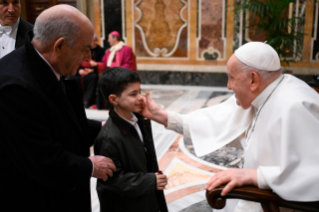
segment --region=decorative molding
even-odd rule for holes
[[[100,43],[102,44],[102,47],[104,47],[104,41],[106,37],[105,34],[105,26],[104,11],[104,0],[100,0],[100,13],[101,29],[101,39]]]
[[[125,44],[127,43],[126,27],[126,1],[124,0],[120,0],[123,2],[121,2],[122,18],[122,38]]]
[[[226,66],[224,66],[218,65],[220,66],[212,65],[175,65],[169,64],[171,65],[150,64],[139,64],[138,62],[137,66],[137,70],[140,71],[144,70],[151,71],[174,71],[193,72],[199,72],[226,73]]]
[[[184,0],[179,0],[185,5],[181,9],[179,14],[181,19],[184,23],[179,29],[176,38],[175,44],[172,50],[169,53],[167,48],[161,48],[157,47],[152,51],[149,47],[146,41],[146,38],[145,33],[142,27],[138,24],[141,20],[143,16],[142,10],[137,6],[141,4],[143,0],[138,0],[134,5],[133,11],[137,11],[138,13],[138,17],[136,21],[134,21],[134,27],[133,34],[135,34],[135,27],[138,28],[141,34],[142,38],[143,45],[148,54],[152,57],[157,57],[161,56],[166,58],[172,56],[176,50],[179,44],[181,34],[183,29],[188,26],[188,20],[186,20],[183,16],[183,12],[186,8],[190,8],[188,6],[188,2]],[[137,58],[149,59],[149,57],[139,57]],[[135,41],[134,43],[134,49],[135,47]],[[185,59],[183,58],[177,58],[180,59]],[[134,14],[133,12],[133,16],[134,18]]]
[[[317,1],[315,4],[314,24],[313,35],[313,36],[311,40],[311,44],[310,61],[313,62],[319,62],[319,52],[317,52],[315,56],[315,60],[313,59],[314,49],[314,43],[317,39],[318,20],[318,16],[319,4]]]

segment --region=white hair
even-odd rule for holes
[[[34,38],[37,38],[40,42],[42,44],[46,45],[53,41],[55,41],[60,38],[64,37],[68,45],[72,47],[74,43],[75,43],[79,36],[79,34],[80,24],[74,20],[66,16],[56,15],[51,15],[50,17],[40,18],[38,17],[36,20],[33,31],[34,33]]]
[[[252,72],[256,72],[262,79],[266,81],[271,80],[275,77],[277,76],[279,71],[282,71],[282,69],[280,69],[277,71],[270,71],[260,70],[249,66],[239,60],[238,59],[237,69],[242,71],[244,77],[246,77]]]

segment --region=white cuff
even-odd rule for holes
[[[258,167],[257,172],[257,178],[258,188],[261,189],[270,189],[270,188],[266,181],[265,180],[264,176],[263,176],[261,171],[260,168],[261,167]]]
[[[91,177],[93,177],[94,169],[94,162],[93,164],[92,160],[90,160],[92,164],[92,170]]]
[[[183,122],[182,115],[175,112],[169,111],[167,111],[167,125],[166,129],[169,129],[181,134],[183,134]]]

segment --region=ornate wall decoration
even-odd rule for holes
[[[227,0],[198,0],[198,25],[197,52],[198,50],[197,59],[200,60],[225,60],[226,46],[226,30],[225,26],[226,20],[226,10]]]
[[[188,24],[188,0],[135,0],[134,2],[135,34],[135,48],[137,57],[187,57],[187,46],[188,32],[187,28]]]
[[[310,56],[311,56],[310,60],[313,62],[319,62],[319,40],[317,39],[318,37],[319,29],[318,24],[319,8],[319,4],[317,1],[314,6],[314,12],[313,29],[311,43],[311,51]]]

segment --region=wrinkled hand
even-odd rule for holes
[[[229,192],[235,187],[246,185],[253,185],[258,186],[257,181],[257,170],[255,169],[227,169],[229,170],[222,171],[217,173],[212,177],[211,178],[207,184],[205,189],[209,191],[213,190],[215,188],[224,184],[227,184],[222,191],[221,195],[224,196]]]
[[[85,69],[80,69],[79,72],[79,73],[81,76],[85,76],[93,72],[95,70],[91,69],[86,69],[88,71],[83,70]]]
[[[92,176],[96,178],[102,179],[105,181],[109,178],[107,177],[112,177],[114,172],[116,171],[116,168],[112,160],[109,158],[102,156],[90,156],[89,159],[93,162],[94,166],[93,174]]]
[[[142,111],[139,113],[143,116],[147,118],[155,121],[166,126],[167,124],[167,112],[161,109],[151,98],[149,92],[147,92],[145,97],[143,97],[143,102]]]
[[[167,176],[163,174],[155,173],[156,177],[157,185],[157,190],[164,190],[168,182],[167,180]]]
[[[97,62],[93,61],[95,60],[90,60],[89,62],[92,67],[93,67],[97,66]]]

